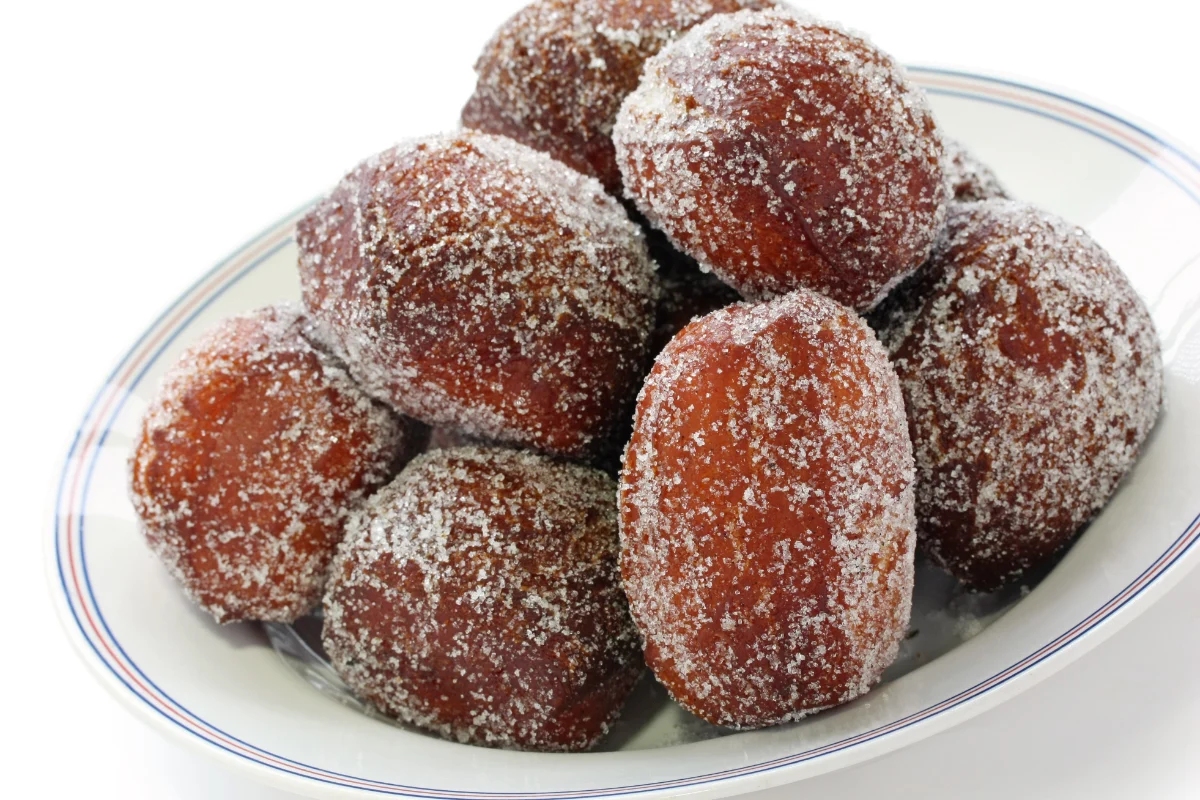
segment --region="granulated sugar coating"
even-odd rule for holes
[[[974,589],[989,590],[1015,580],[1065,546],[1079,528],[1101,509],[1132,464],[1162,405],[1163,377],[1158,339],[1148,311],[1114,261],[1083,230],[1025,204],[996,200],[955,206],[929,264],[882,306],[875,320],[902,382],[916,454],[919,537],[933,559]]]
[[[945,136],[944,141],[945,150],[943,166],[953,199],[959,202],[970,202],[991,199],[1009,199],[1007,191],[991,168],[981,161],[959,141]]]
[[[388,714],[457,741],[511,748],[558,751],[587,750],[605,733],[643,670],[638,640],[619,581],[615,482],[599,471],[512,449],[466,448],[419,455],[393,483],[377,494],[353,524],[338,556],[325,600],[324,645],[336,670],[355,692]]]
[[[644,61],[684,31],[713,15],[748,8],[764,8],[774,4],[769,0],[539,0],[523,8],[498,30],[477,61],[478,85],[461,115],[464,126],[509,137],[552,156],[581,172],[597,177],[611,192],[618,193],[621,185],[610,135],[622,100],[637,87]]]
[[[341,364],[309,343],[309,324],[297,309],[283,304],[226,320],[196,343],[168,373],[147,411],[131,462],[131,496],[147,540],[191,598],[222,623],[249,619],[288,622],[307,613],[318,601],[348,514],[372,491],[393,476],[409,453],[424,444],[424,427],[399,418],[358,390]]]
[[[690,324],[660,354],[641,394],[620,488],[623,577],[633,616],[644,638],[646,661],[679,704],[712,723],[743,728],[785,723],[865,694],[895,657],[908,622],[913,588],[914,515],[912,458],[899,386],[885,354],[870,330],[849,310],[817,294],[800,290],[763,305],[732,305]]]
[[[636,392],[645,366],[647,340],[653,325],[657,283],[641,231],[598,183],[541,154],[505,138],[465,131],[401,144],[361,164],[297,226],[303,298],[326,338],[367,391],[413,417],[483,439],[516,443],[571,456],[588,455],[605,439]]]
[[[925,98],[893,60],[856,35],[793,11],[771,10],[716,16],[691,30],[647,62],[642,82],[623,104],[613,136],[627,194],[654,225],[667,233],[676,245],[750,299],[769,297],[800,287],[810,288],[861,311],[873,307],[895,284],[924,261],[944,217],[947,188],[942,171],[942,142]]]

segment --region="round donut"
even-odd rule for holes
[[[621,182],[610,135],[621,103],[638,85],[644,62],[682,32],[715,14],[774,5],[768,0],[536,0],[508,20],[485,47],[475,65],[479,83],[462,113],[463,126],[508,137],[548,154],[579,171],[599,179],[611,193],[619,193]]]
[[[1066,546],[1079,528],[1098,512],[1135,461],[1162,403],[1163,377],[1158,337],[1147,309],[1117,265],[1082,229],[1024,203],[993,200],[956,206],[927,267],[880,309],[879,332],[891,354],[905,394],[917,468],[918,538],[934,560],[973,589],[990,590],[1015,581]]]
[[[221,623],[249,620],[289,622],[307,613],[318,601],[349,512],[400,468],[407,456],[424,444],[424,428],[394,415],[386,407],[369,399],[352,381],[342,365],[310,342],[310,325],[296,307],[280,304],[228,319],[206,334],[169,370],[145,414],[130,464],[132,501],[147,541],[192,599]]]
[[[713,724],[745,729],[783,723],[853,699],[870,689],[895,657],[910,617],[914,564],[913,464],[899,385],[880,344],[857,315],[821,295],[801,290],[766,303],[731,305],[690,324],[660,353],[640,397],[620,483],[622,573],[632,615],[643,637],[646,662],[680,705]]]
[[[366,390],[403,413],[435,426],[448,426],[479,439],[518,444],[573,457],[586,455],[609,436],[620,412],[636,393],[644,369],[657,296],[657,282],[641,231],[596,181],[509,139],[464,131],[401,144],[361,164],[297,226],[303,299],[327,339]]]
[[[434,451],[415,458],[393,483],[375,495],[352,526],[335,564],[325,600],[324,645],[336,670],[353,690],[387,714],[459,742],[509,748],[554,751],[587,750],[605,733],[643,670],[638,640],[619,581],[615,482],[599,471],[526,452],[488,447]]]
[[[993,199],[1007,199],[1011,197],[992,169],[982,161],[959,141],[948,137],[944,137],[944,155],[943,168],[950,187],[953,200],[959,202],[972,202]]]
[[[924,96],[891,58],[860,37],[796,12],[780,9],[719,15],[692,29],[647,62],[642,82],[623,104],[613,135],[626,192],[652,224],[669,235],[674,243],[749,299],[769,298],[804,286],[860,311],[872,308],[893,286],[923,262],[943,221],[948,188],[943,177],[941,137]]]

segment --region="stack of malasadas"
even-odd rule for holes
[[[584,750],[603,737],[647,663],[679,704],[715,724],[741,728],[782,724],[868,692],[894,658],[909,623],[916,545],[973,589],[995,589],[1048,562],[1103,505],[1133,463],[1162,403],[1160,346],[1147,310],[1116,265],[1082,230],[1010,197],[990,169],[941,133],[923,95],[893,60],[857,34],[765,0],[538,0],[503,25],[478,61],[479,84],[463,112],[464,130],[403,143],[361,163],[297,225],[303,309],[281,304],[227,320],[198,342],[167,375],[148,411],[131,462],[133,500],[147,539],[191,597],[219,621],[297,619],[324,598],[324,643],[337,672],[362,698],[400,720],[463,742],[539,750]]]

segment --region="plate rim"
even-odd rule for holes
[[[474,800],[528,798],[542,800],[692,793],[719,796],[784,784],[884,754],[958,724],[1022,692],[1071,663],[1140,615],[1196,565],[1200,532],[1200,512],[1170,546],[1123,589],[1082,620],[1013,665],[955,695],[898,720],[830,744],[764,762],[714,773],[652,783],[599,789],[534,792],[455,791],[373,781],[301,764],[225,734],[170,698],[126,656],[107,627],[91,593],[82,532],[78,536],[79,558],[87,591],[105,632],[133,670],[175,709],[176,720],[131,686],[102,654],[77,613],[64,568],[64,551],[81,598],[70,537],[73,517],[85,517],[87,484],[97,460],[83,461],[101,447],[111,428],[112,416],[100,427],[108,409],[97,411],[107,395],[110,404],[124,392],[116,376],[140,368],[135,383],[187,323],[239,279],[292,240],[291,226],[311,205],[311,201],[277,220],[198,278],[161,312],[119,359],[91,401],[71,439],[58,478],[46,541],[45,566],[56,613],[73,647],[104,687],[136,716],[158,730],[258,780],[294,792],[328,791],[341,796],[363,792],[405,797]],[[914,81],[931,93],[980,100],[1049,118],[1100,138],[1157,169],[1200,206],[1200,160],[1190,149],[1144,121],[1073,91],[1006,74],[913,64],[907,68]],[[120,661],[104,641],[85,601],[79,606],[113,661]],[[64,506],[69,476],[73,501],[81,475],[85,477],[77,508]],[[1138,135],[1160,148],[1149,155],[1135,151]],[[165,336],[166,340],[143,366],[139,360]],[[1124,144],[1098,131],[1097,127],[1124,140]],[[979,86],[991,87],[992,95],[980,94]]]

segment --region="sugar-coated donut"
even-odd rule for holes
[[[221,623],[251,619],[288,622],[308,612],[319,600],[331,559],[343,535],[345,519],[367,494],[388,480],[423,442],[425,428],[396,416],[359,390],[340,363],[309,342],[309,324],[295,306],[279,305],[226,320],[194,344],[169,371],[145,415],[130,465],[132,500],[147,541],[192,598]]]
[[[993,170],[960,142],[948,137],[944,137],[945,152],[943,166],[953,199],[959,202],[971,202],[992,199],[1009,199],[1009,194]]]
[[[626,193],[653,225],[668,234],[674,243],[751,300],[774,296],[803,286],[861,311],[871,308],[897,283],[924,261],[943,220],[948,188],[943,178],[941,137],[924,96],[892,59],[865,40],[834,25],[787,9],[720,14],[690,30],[647,62],[641,83],[623,104],[613,135]]]
[[[770,0],[535,0],[504,23],[484,49],[477,62],[478,85],[462,113],[463,126],[512,138],[550,155],[581,172],[597,178],[612,192],[619,192],[621,186],[610,134],[623,99],[637,87],[644,61],[684,31],[715,14],[774,5]]]
[[[910,616],[913,575],[914,526],[912,457],[898,381],[879,342],[855,313],[813,292],[801,290],[760,305],[738,304],[714,312],[686,326],[659,356],[641,394],[620,485],[622,573],[633,616],[644,639],[646,661],[680,705],[714,724],[746,728],[782,723],[845,702],[868,691],[895,657]]]
[[[1082,229],[1024,203],[995,200],[954,206],[945,232],[927,265],[878,310],[876,323],[902,382],[916,458],[919,541],[935,560],[969,586],[986,591],[1014,581],[1067,545],[1079,528],[1101,509],[1133,463],[1158,414],[1162,402],[1163,378],[1158,337],[1147,309],[1117,265]]]
[[[609,436],[621,409],[635,396],[645,365],[647,341],[654,322],[657,283],[642,232],[599,184],[543,154],[501,137],[462,131],[398,145],[359,166],[297,226],[303,298],[327,339],[366,389],[404,413],[435,426],[450,426],[476,438],[519,444],[573,457],[588,454]]]
[[[488,447],[429,452],[415,459],[393,483],[375,495],[353,525],[337,559],[325,601],[324,645],[336,670],[353,690],[387,714],[457,741],[511,748],[559,751],[587,750],[605,733],[642,671],[638,640],[620,584],[614,481],[599,471],[525,452]]]

